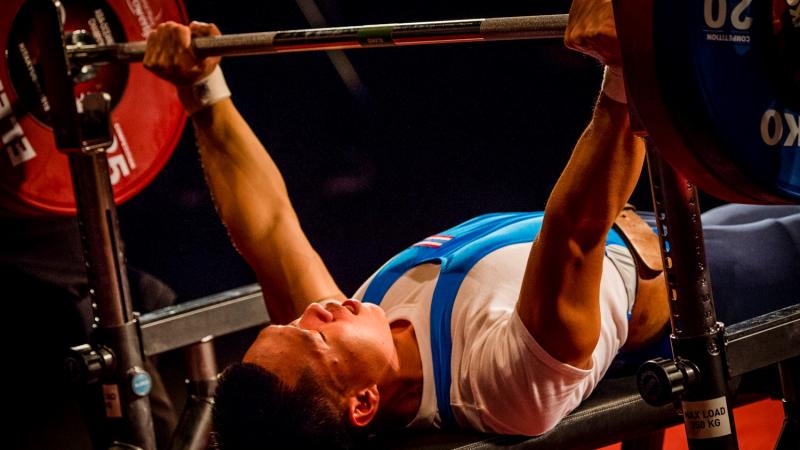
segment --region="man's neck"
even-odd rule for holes
[[[383,430],[400,428],[404,427],[414,419],[419,409],[422,397],[423,379],[422,364],[415,332],[411,323],[403,320],[391,323],[392,334],[399,361],[398,369],[390,372],[378,384],[380,395],[380,407],[374,423],[375,428]]]

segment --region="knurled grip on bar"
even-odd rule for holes
[[[386,24],[222,35],[214,37],[200,37],[193,39],[193,48],[198,56],[233,56],[365,48],[508,40],[526,40],[559,38],[563,36],[566,29],[568,14],[554,15],[530,16]],[[114,62],[137,62],[143,59],[146,45],[143,41],[106,45],[71,45],[66,47],[70,62],[74,65]]]

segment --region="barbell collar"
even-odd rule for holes
[[[510,40],[550,39],[563,37],[567,24],[568,14],[528,16],[387,24],[236,34],[194,38],[192,44],[196,54],[203,57],[214,56],[235,56],[384,47]],[[68,45],[67,52],[72,65],[81,65],[114,62],[138,62],[143,59],[146,46],[145,41],[105,45]]]

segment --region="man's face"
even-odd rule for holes
[[[264,329],[245,355],[243,361],[257,364],[273,372],[286,383],[293,385],[303,368],[309,367],[317,376],[331,381],[334,389],[345,395],[349,395],[351,390],[362,388],[378,382],[388,368],[397,364],[397,355],[388,321],[382,309],[374,304],[363,304],[355,300],[348,300],[343,302],[331,301],[311,304],[298,319],[286,326],[273,325]]]

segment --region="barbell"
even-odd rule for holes
[[[724,200],[753,203],[797,202],[800,198],[800,70],[800,0],[700,0],[692,2],[655,2],[651,0],[617,0],[615,10],[633,115],[670,163],[701,188]],[[95,89],[112,94],[115,140],[108,153],[116,201],[123,202],[142,190],[166,163],[181,133],[186,118],[172,88],[133,62],[142,60],[145,45],[142,39],[162,20],[187,21],[180,0],[93,0],[64,6],[64,31],[92,38],[90,43],[77,38],[65,49],[76,78],[75,95]],[[8,52],[7,64],[0,62],[0,120],[0,134],[6,152],[0,153],[0,208],[20,214],[71,214],[75,210],[66,159],[55,150],[47,116],[47,104],[37,72],[36,32],[33,28],[36,3],[13,0],[0,5],[0,47]],[[228,56],[507,40],[559,38],[565,32],[567,15],[554,15],[389,24],[238,34],[193,39],[193,47],[200,56]],[[148,98],[150,115],[142,116],[136,108],[141,98]]]

